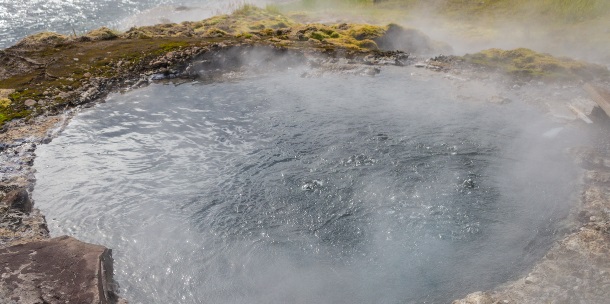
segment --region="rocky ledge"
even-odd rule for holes
[[[463,299],[454,301],[453,304],[497,304],[522,303],[606,303],[610,297],[610,157],[606,151],[599,151],[589,148],[575,148],[570,151],[580,165],[585,168],[584,183],[581,199],[582,204],[575,213],[577,225],[570,234],[555,243],[545,256],[522,278],[506,283],[492,291],[471,293]]]
[[[105,304],[120,302],[115,292],[115,285],[112,278],[113,272],[112,251],[102,246],[83,243],[71,237],[64,236],[48,240],[31,242],[3,249],[0,249],[0,267],[2,271],[0,283],[0,299],[4,299],[3,303],[58,303],[101,303]]]
[[[112,279],[112,258],[109,250],[100,246],[82,243],[67,236],[50,240],[44,217],[35,208],[30,196],[36,179],[32,168],[36,146],[48,142],[59,133],[74,111],[99,101],[111,91],[138,88],[154,81],[205,79],[213,78],[227,70],[237,71],[245,65],[288,66],[294,61],[316,67],[302,77],[315,77],[326,72],[354,73],[373,76],[385,65],[411,65],[443,73],[467,90],[473,80],[486,87],[500,79],[504,88],[526,99],[530,88],[544,86],[552,79],[564,98],[579,90],[585,81],[598,86],[608,86],[608,72],[605,68],[568,59],[561,59],[523,49],[508,51],[492,50],[469,56],[439,56],[426,60],[418,60],[416,55],[441,53],[451,50],[446,45],[433,41],[418,31],[394,25],[382,26],[343,24],[301,24],[278,14],[247,6],[230,15],[220,16],[199,22],[189,22],[131,29],[124,34],[101,28],[81,37],[69,37],[51,33],[43,33],[28,37],[13,47],[0,51],[0,166],[0,262],[2,269],[0,280],[0,299],[21,303],[116,303],[115,285]],[[584,163],[598,165],[587,176],[590,187],[585,193],[581,228],[558,243],[528,277],[508,284],[493,292],[477,292],[455,303],[538,303],[548,300],[570,302],[575,293],[594,302],[608,296],[609,240],[608,222],[610,205],[605,185],[610,179],[610,160],[587,150],[579,150]],[[492,102],[510,102],[508,97],[492,94],[487,99]],[[570,280],[584,283],[566,287]]]

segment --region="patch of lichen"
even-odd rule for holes
[[[490,49],[473,54],[468,54],[463,57],[466,62],[490,68],[514,75],[535,78],[562,79],[568,80],[579,79],[590,79],[596,77],[602,77],[606,78],[610,76],[607,68],[598,65],[563,57],[555,57],[549,54],[539,53],[529,49],[522,48],[512,50]]]

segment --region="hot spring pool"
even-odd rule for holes
[[[580,130],[558,124],[517,100],[507,105],[484,104],[458,100],[448,80],[438,77],[414,78],[406,68],[386,68],[376,77],[337,75],[303,79],[299,69],[219,83],[171,85],[156,84],[122,94],[112,94],[107,101],[77,115],[59,138],[38,148],[35,165],[37,182],[33,196],[38,207],[45,213],[53,236],[67,234],[112,248],[122,296],[135,303],[444,303],[472,291],[488,289],[519,275],[548,250],[574,200],[578,172],[564,149],[587,141]]]

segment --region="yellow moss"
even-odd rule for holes
[[[362,48],[373,50],[377,50],[379,49],[376,43],[372,40],[368,39],[363,39],[365,40],[358,41],[357,45]]]
[[[210,28],[202,35],[205,37],[214,37],[212,38],[220,37],[224,37],[228,35],[228,33],[220,29],[216,28]]]
[[[348,25],[344,31],[352,37],[357,40],[361,40],[372,39],[377,38],[381,36],[387,31],[386,27],[379,26],[366,24],[356,24],[354,25]]]
[[[467,61],[476,64],[498,69],[511,74],[538,77],[563,78],[590,77],[594,75],[608,75],[608,70],[604,67],[568,58],[558,57],[554,57],[549,54],[539,53],[529,49],[522,48],[511,50],[491,49],[485,50],[475,54],[471,54],[464,56]]]
[[[309,33],[309,38],[314,39],[321,41],[322,41],[327,38],[330,38],[330,36],[326,35],[324,32],[320,31],[316,31]]]
[[[0,89],[0,98],[7,98],[16,91],[13,89]]]
[[[83,36],[87,38],[94,41],[101,40],[108,40],[118,38],[118,37],[120,33],[116,31],[110,29],[106,27],[101,27],[103,28],[96,29],[91,31]]]
[[[216,16],[203,21],[204,26],[212,26],[222,30],[230,34],[239,34],[268,29],[283,29],[292,27],[296,23],[288,17],[279,14],[275,11],[271,11],[250,5],[244,5],[229,15]]]
[[[12,101],[8,98],[0,98],[0,106],[1,108],[5,108],[9,106],[10,106],[11,102]]]
[[[55,45],[67,42],[69,37],[67,36],[52,32],[42,32],[35,34],[31,35],[23,39],[16,44],[17,47],[40,45]]]

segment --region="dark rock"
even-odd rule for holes
[[[11,209],[20,211],[24,213],[29,214],[32,210],[32,203],[29,197],[27,190],[22,188],[20,189],[16,189],[9,192],[2,200],[2,204],[6,205]]]
[[[439,42],[433,40],[419,30],[406,28],[395,24],[391,24],[386,32],[383,36],[373,39],[381,50],[400,50],[408,53],[421,54],[446,53],[451,53],[452,49],[449,45]]]
[[[115,292],[115,284],[113,280],[113,262],[111,250],[102,246],[84,243],[66,235],[52,240],[32,242],[26,244],[0,249],[0,268],[2,272],[0,279],[0,299],[8,299],[17,303],[47,303],[51,304],[60,303],[117,303],[119,299]]]

